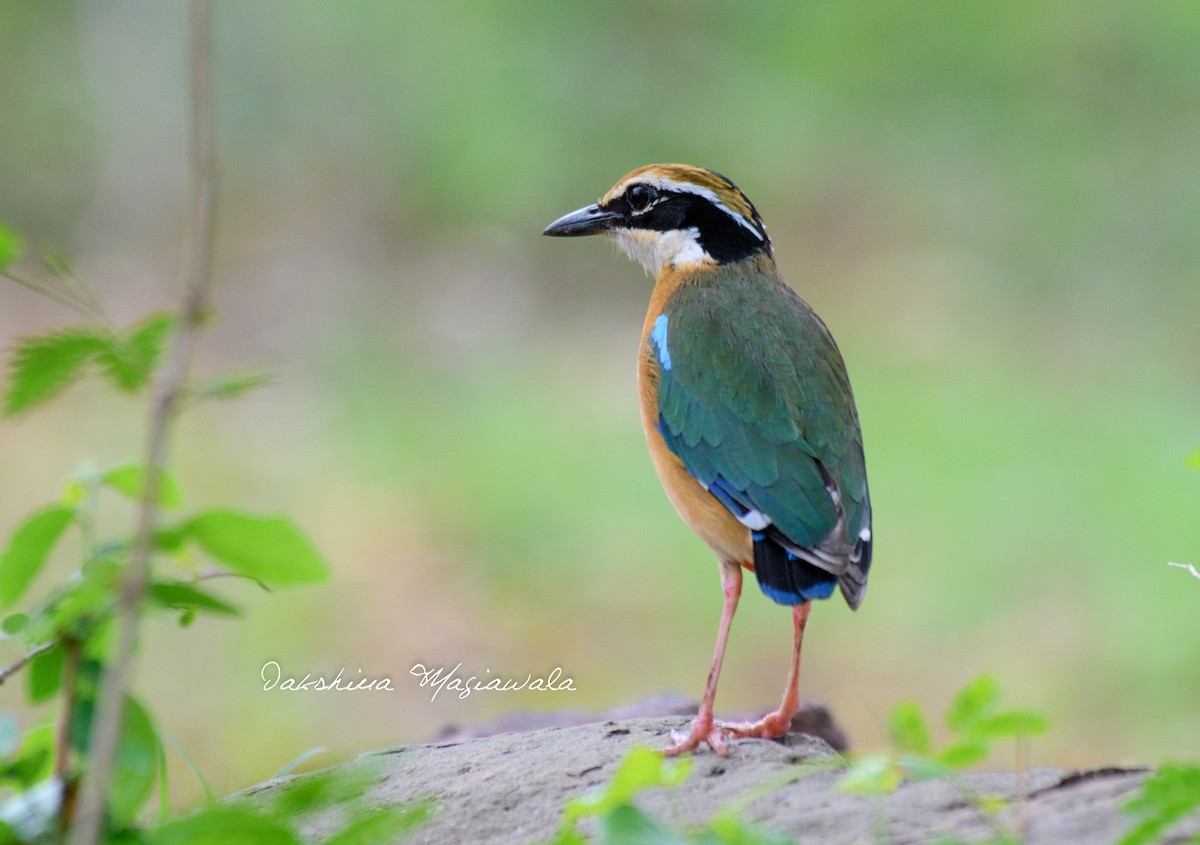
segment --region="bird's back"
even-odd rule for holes
[[[725,533],[739,530],[752,554],[760,584],[768,595],[784,604],[825,597],[837,582],[852,607],[861,602],[870,561],[870,508],[858,418],[842,357],[828,330],[812,309],[779,279],[770,255],[759,255],[744,261],[660,281],[647,316],[642,372],[654,389],[642,397],[657,431],[648,431],[653,451],[655,436],[734,521],[724,527]]]

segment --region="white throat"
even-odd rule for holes
[[[694,227],[665,231],[619,228],[611,230],[616,243],[629,257],[641,264],[649,275],[656,276],[667,266],[678,268],[689,265],[711,264],[715,262],[699,243],[699,231]]]

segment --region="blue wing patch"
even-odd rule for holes
[[[667,341],[668,331],[668,317],[664,312],[656,318],[650,337],[655,347],[661,365],[666,372],[671,371],[671,359]]]

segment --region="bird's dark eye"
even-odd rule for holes
[[[631,209],[635,213],[641,213],[646,211],[654,202],[658,197],[658,192],[654,187],[643,184],[638,184],[631,187],[626,193],[626,197]]]

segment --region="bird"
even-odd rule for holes
[[[826,324],[780,276],[765,225],[755,206],[729,178],[715,171],[684,164],[655,164],[637,168],[620,179],[598,202],[562,216],[545,228],[543,235],[558,237],[606,235],[655,279],[640,339],[637,381],[643,427],[654,468],[674,509],[717,556],[724,598],[717,639],[704,694],[689,731],[672,731],[666,756],[695,752],[705,745],[725,757],[736,739],[784,737],[799,706],[800,653],[812,601],[831,598],[837,587],[852,610],[863,601],[872,557],[872,519],[860,422],[844,360]],[[792,608],[793,636],[790,669],[780,706],[756,722],[732,723],[715,720],[714,702],[731,625],[742,591],[743,570],[752,570],[762,593],[775,603]]]

